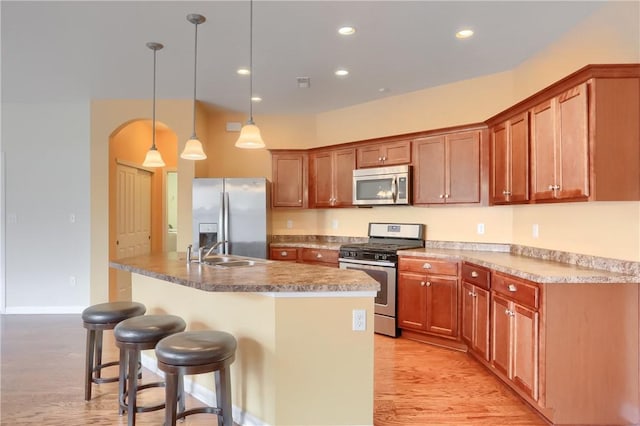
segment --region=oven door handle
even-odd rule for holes
[[[369,266],[388,267],[392,267],[393,269],[396,265],[395,264],[391,262],[381,261],[377,261],[373,262],[364,260],[353,259],[339,258],[339,263],[349,264],[353,264]]]

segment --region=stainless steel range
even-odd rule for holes
[[[394,337],[398,336],[397,319],[397,268],[398,260],[397,251],[401,249],[424,247],[425,224],[373,223],[369,223],[368,243],[345,244],[340,247],[339,264],[341,269],[349,269],[362,270],[378,281],[382,286],[375,299],[374,332]]]

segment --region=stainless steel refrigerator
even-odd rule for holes
[[[229,254],[261,258],[267,258],[268,235],[270,226],[268,217],[269,183],[265,178],[195,178],[193,182],[192,198],[193,202],[193,247],[195,252],[201,247],[208,248],[218,242],[224,242],[213,252],[224,254]]]

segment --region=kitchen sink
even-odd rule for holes
[[[217,267],[224,268],[243,267],[254,266],[258,264],[265,264],[269,261],[258,259],[247,258],[236,256],[229,256],[225,255],[223,256],[212,256],[206,257],[203,261],[204,264]]]

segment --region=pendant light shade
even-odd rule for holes
[[[193,101],[193,117],[192,134],[190,138],[186,143],[183,151],[180,156],[181,158],[191,160],[202,160],[207,158],[202,145],[196,135],[196,104],[197,60],[197,33],[198,25],[205,22],[207,20],[204,16],[197,14],[187,14],[187,20],[193,24],[195,28],[194,49],[194,68]]]
[[[235,144],[235,147],[247,149],[257,149],[264,148],[265,144],[261,136],[260,130],[255,124],[253,120],[252,109],[252,103],[253,91],[252,87],[253,83],[253,56],[252,52],[253,34],[253,1],[251,0],[250,3],[250,61],[249,70],[250,81],[249,92],[249,118],[245,126],[242,127],[240,135]]]
[[[156,52],[164,47],[161,43],[149,42],[145,45],[150,49],[153,50],[153,55],[154,59],[153,64],[153,101],[152,124],[152,143],[151,147],[147,153],[142,166],[151,168],[164,167],[165,165],[160,153],[157,149],[155,144],[156,130],[156,121],[155,117],[156,105]]]

